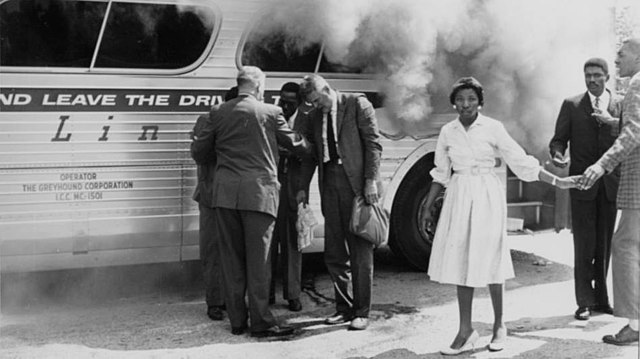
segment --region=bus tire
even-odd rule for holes
[[[391,223],[391,234],[389,246],[394,253],[405,260],[411,267],[421,271],[427,271],[433,240],[434,228],[426,228],[419,220],[422,209],[423,210],[432,180],[429,171],[434,167],[433,160],[433,153],[421,159],[412,167],[403,180],[396,194],[392,208]],[[442,195],[440,195],[434,207],[434,220],[437,222],[442,199]]]

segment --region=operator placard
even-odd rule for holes
[[[134,181],[130,180],[114,180],[100,179],[98,172],[71,172],[69,173],[61,173],[57,181],[26,184],[22,184],[22,191],[30,193],[51,193],[56,201],[86,201],[103,200],[105,191],[122,190],[134,189]]]

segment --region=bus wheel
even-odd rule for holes
[[[411,266],[422,271],[427,271],[432,245],[435,228],[427,228],[424,223],[420,223],[419,219],[425,205],[431,182],[429,172],[433,167],[433,156],[429,155],[422,159],[411,169],[403,180],[396,194],[391,213],[391,237],[389,241],[389,246],[394,253],[405,260]],[[434,223],[437,223],[443,197],[442,193],[438,198],[433,210]]]

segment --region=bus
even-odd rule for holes
[[[190,155],[190,133],[197,117],[223,101],[225,92],[234,85],[238,69],[245,65],[259,66],[268,74],[264,101],[276,103],[280,87],[287,81],[299,82],[306,73],[320,73],[338,91],[365,93],[375,107],[382,138],[381,180],[384,186],[382,203],[390,213],[389,247],[412,266],[426,271],[434,231],[418,222],[428,192],[435,144],[440,126],[456,117],[443,95],[447,111],[435,112],[423,120],[420,131],[400,132],[397,120],[385,106],[379,75],[328,61],[321,38],[301,51],[288,51],[287,45],[294,36],[284,27],[265,30],[259,26],[276,4],[270,0],[4,0],[0,2],[0,272],[7,273],[198,260],[198,206],[191,198],[196,184],[196,166]],[[310,251],[322,251],[323,225],[317,225]],[[311,184],[310,202],[321,219],[317,185]],[[498,159],[496,169],[505,178],[506,168]]]

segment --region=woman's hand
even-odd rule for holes
[[[575,175],[577,176],[571,176],[562,178],[558,177],[555,186],[561,189],[565,189],[576,188],[578,185],[578,180],[583,176],[579,175]]]

